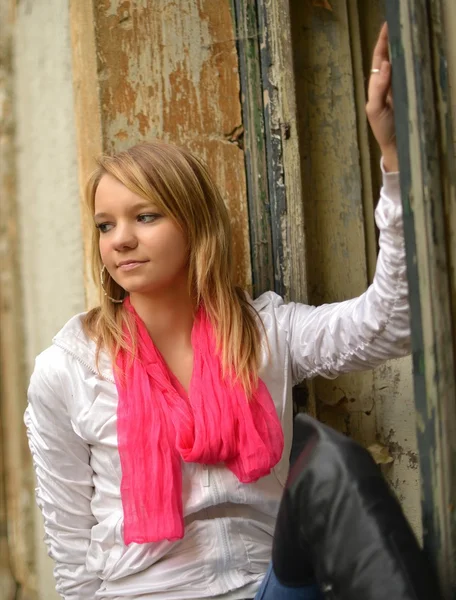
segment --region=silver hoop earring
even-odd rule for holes
[[[100,272],[100,277],[101,287],[103,291],[105,296],[112,302],[118,304],[123,303],[124,299],[115,299],[109,296],[104,287],[104,273],[106,269],[105,265],[104,264]]]

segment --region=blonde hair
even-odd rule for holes
[[[110,174],[134,193],[154,203],[165,214],[174,220],[186,233],[189,244],[189,286],[198,306],[203,305],[213,326],[224,373],[233,373],[243,386],[249,397],[257,384],[261,353],[260,321],[242,289],[235,285],[234,278],[231,225],[227,209],[218,189],[204,164],[184,148],[162,142],[155,141],[140,144],[111,156],[105,155],[98,159],[97,167],[88,180],[86,191],[86,207],[93,223],[91,256],[93,277],[100,289],[100,306],[88,312],[84,321],[85,331],[97,342],[97,358],[102,348],[109,352],[114,363],[120,348],[127,348],[123,333],[124,324],[132,332],[131,326],[122,305],[114,303],[105,296],[100,286],[100,272],[103,266],[99,250],[99,232],[93,221],[96,190],[103,174]],[[109,297],[121,300],[127,294],[105,271],[104,286]]]

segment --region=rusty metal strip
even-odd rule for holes
[[[401,171],[401,183],[404,211],[404,226],[412,319],[412,334],[415,398],[421,476],[424,546],[440,575],[445,598],[453,600],[456,593],[456,438],[455,324],[452,319],[450,266],[455,249],[451,247],[445,211],[450,202],[451,186],[448,181],[455,181],[455,171],[447,162],[451,151],[450,137],[445,146],[440,123],[449,121],[444,106],[436,96],[436,87],[446,88],[444,52],[435,33],[442,25],[438,23],[439,13],[435,9],[438,0],[409,0],[399,3],[389,0],[386,5],[391,43],[397,133]],[[435,54],[440,55],[439,70],[435,70]]]

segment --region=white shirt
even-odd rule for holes
[[[117,443],[116,424],[117,394],[110,362],[106,354],[101,355],[99,375],[95,363],[95,344],[82,333],[81,314],[71,319],[54,339],[53,344],[37,358],[29,389],[29,403],[25,418],[37,479],[37,501],[44,515],[45,539],[54,562],[58,592],[67,600],[100,600],[127,598],[146,600],[177,600],[214,598],[229,600],[254,597],[269,564],[276,515],[287,475],[292,433],[292,385],[319,374],[330,379],[345,372],[371,368],[389,358],[405,355],[409,350],[410,336],[405,257],[398,174],[384,174],[384,184],[376,213],[376,221],[380,231],[380,249],[374,282],[362,296],[345,302],[315,307],[285,302],[271,291],[252,301],[264,324],[270,350],[270,360],[265,354],[260,375],[271,393],[284,429],[285,446],[282,458],[271,474],[252,484],[241,484],[232,472],[220,465],[207,467],[199,464],[182,463],[185,536],[181,541],[124,545],[122,536],[123,514],[120,493],[121,472]]]

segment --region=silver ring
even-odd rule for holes
[[[376,69],[371,69],[371,73],[374,74],[378,74],[380,73],[380,69],[374,68]]]

